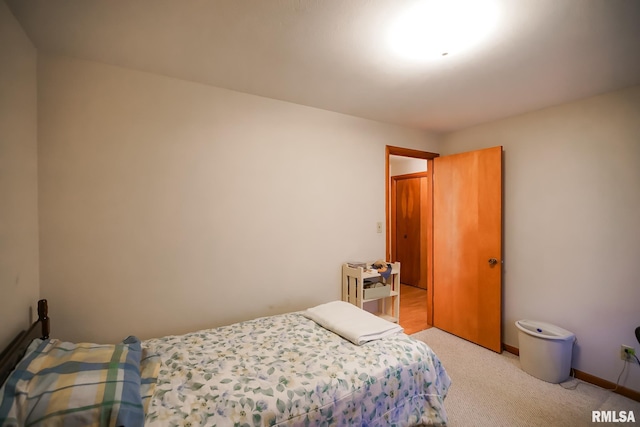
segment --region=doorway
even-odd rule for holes
[[[433,160],[439,154],[397,147],[386,146],[386,178],[387,260],[401,261],[401,294],[408,298],[400,298],[401,304],[400,312],[401,324],[410,332],[417,328],[416,332],[433,325],[432,304],[432,257],[428,256],[431,252],[432,238],[432,170]],[[394,157],[410,161],[413,165],[394,168]]]
[[[430,205],[428,186],[428,176],[426,172],[427,164],[424,160],[424,171],[396,176],[391,170],[391,212],[392,260],[400,262],[402,267],[401,283],[427,290],[427,228]],[[394,158],[390,158],[390,169],[394,164]]]
[[[391,181],[389,170],[389,155],[397,155],[427,159],[427,166],[429,213],[425,218],[427,249],[427,300],[425,308],[428,324],[497,352],[501,352],[502,234],[502,147],[500,146],[441,157],[433,153],[387,146],[386,175],[387,257],[392,260],[396,255],[392,230],[397,214],[390,196]],[[400,319],[402,324],[402,307],[401,303]],[[401,264],[401,282],[403,268]]]

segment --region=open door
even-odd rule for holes
[[[502,146],[487,149],[435,158],[433,181],[433,318],[434,326],[497,352],[501,352],[502,246]]]

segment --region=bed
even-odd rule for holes
[[[19,418],[44,421],[62,419],[66,422],[79,415],[83,425],[134,425],[157,426],[191,425],[242,426],[351,426],[356,425],[379,426],[446,425],[447,417],[444,402],[451,381],[439,360],[427,345],[396,330],[387,333],[350,335],[349,326],[359,322],[350,321],[343,330],[339,324],[324,324],[314,316],[313,309],[261,318],[212,329],[142,341],[130,336],[117,345],[80,344],[64,343],[54,339],[35,339],[27,344],[17,364],[0,389],[0,425],[29,425]],[[57,409],[47,408],[53,399],[48,397],[52,382],[39,386],[45,390],[35,391],[43,371],[56,376],[69,375],[69,363],[75,369],[91,368],[100,363],[69,354],[93,352],[103,352],[117,374],[92,373],[87,382],[99,383],[100,393],[81,391],[75,395],[102,396],[89,403],[78,403],[67,397],[60,401],[74,403]],[[58,362],[58,352],[66,360],[55,368],[27,367],[44,354]],[[351,316],[350,306],[357,310],[357,317],[365,312],[346,303],[332,303],[347,310],[345,316]],[[119,388],[119,392],[104,398],[103,389]],[[40,406],[53,415],[33,416]],[[77,377],[86,374],[73,371],[72,382],[78,383]],[[117,386],[110,388],[109,374]],[[93,383],[82,387],[97,387]]]

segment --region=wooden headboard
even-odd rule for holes
[[[48,316],[48,305],[47,300],[43,299],[38,301],[38,320],[30,326],[28,330],[22,330],[0,354],[0,385],[2,385],[11,372],[22,358],[27,348],[34,338],[38,338],[45,339],[49,338],[50,328],[50,320]]]

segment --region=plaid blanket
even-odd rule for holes
[[[32,351],[25,356],[0,390],[0,426],[58,425],[77,426],[142,426],[144,422],[144,410],[141,394],[140,364],[141,356],[141,343],[136,337],[130,337],[122,343],[115,345],[101,345],[86,343],[74,344],[57,340],[44,340]]]

